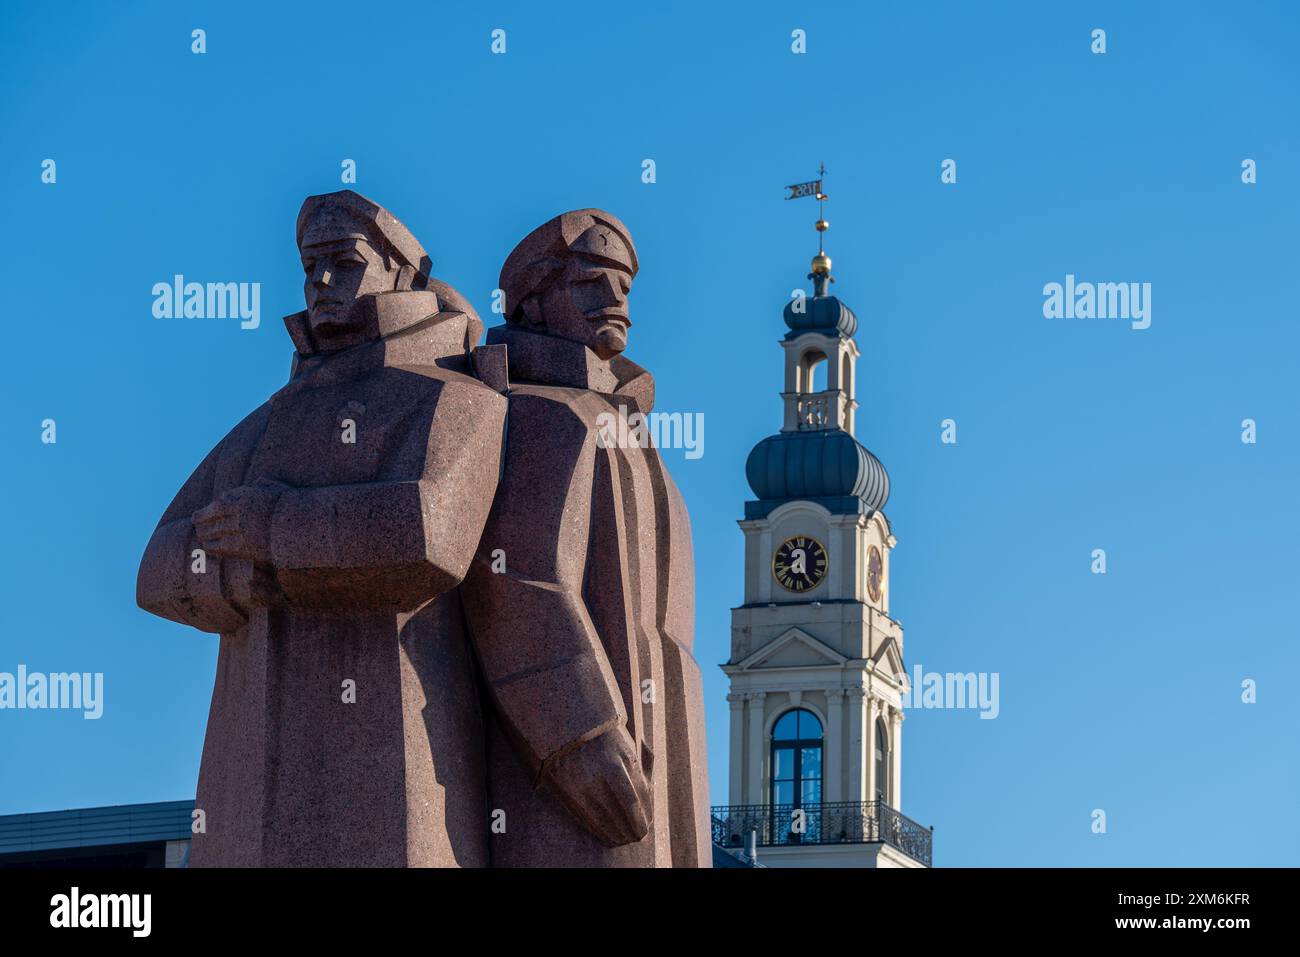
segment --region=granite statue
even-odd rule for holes
[[[193,837],[192,866],[485,866],[489,860],[483,816],[484,743],[477,682],[456,592],[475,552],[496,487],[506,398],[474,376],[470,353],[483,328],[472,307],[450,286],[432,277],[429,257],[414,236],[386,210],[347,190],[305,200],[296,224],[308,308],[284,320],[296,350],[290,381],[218,443],[176,494],[147,546],[138,575],[137,603],[155,614],[222,636],[197,791],[204,830]]]
[[[694,580],[689,520],[682,498],[654,447],[610,441],[609,418],[651,411],[654,379],[624,356],[631,324],[626,300],[639,266],[630,233],[614,216],[593,208],[565,213],[531,232],[508,257],[501,272],[508,322],[487,333],[466,299],[434,276],[426,250],[391,212],[348,190],[306,199],[296,223],[307,309],[284,320],[295,349],[289,382],[224,437],[182,486],[150,538],[138,575],[137,603],[154,614],[221,636],[199,779],[192,866],[710,866],[701,675],[692,654]]]
[[[655,395],[652,376],[623,355],[631,326],[627,298],[639,264],[629,231],[617,218],[599,209],[583,209],[559,215],[527,235],[509,255],[500,273],[508,323],[488,331],[488,348],[505,346],[510,399],[502,478],[479,550],[461,588],[469,631],[488,692],[488,803],[506,813],[507,832],[491,837],[493,866],[711,866],[701,674],[692,654],[694,603],[693,558],[689,519],[681,496],[654,446],[609,442],[611,417],[650,413]]]

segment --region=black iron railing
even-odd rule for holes
[[[883,802],[868,802],[834,802],[796,808],[792,805],[763,805],[717,806],[711,808],[712,836],[715,843],[728,848],[744,848],[751,832],[756,831],[758,847],[800,845],[851,844],[885,842],[927,866],[932,864],[932,830],[917,823]]]

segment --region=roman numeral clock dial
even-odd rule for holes
[[[795,536],[782,543],[775,552],[772,565],[774,578],[786,590],[799,593],[814,589],[824,578],[828,568],[828,556],[825,547],[815,539],[805,536]]]

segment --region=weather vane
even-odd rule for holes
[[[812,196],[819,201],[819,212],[815,227],[819,235],[819,251],[813,262],[813,273],[828,276],[831,264],[829,257],[825,255],[823,241],[824,233],[829,225],[824,216],[824,203],[828,196],[821,190],[826,167],[822,162],[819,166],[819,178],[812,181],[786,186],[790,193],[785,199],[795,199]]]

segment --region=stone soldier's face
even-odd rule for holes
[[[363,297],[393,290],[400,267],[393,261],[386,262],[384,255],[364,239],[349,238],[303,246],[301,253],[305,277],[305,293],[310,329],[321,351],[329,351],[351,345],[362,330],[362,312],[360,305]]]
[[[630,323],[627,300],[633,278],[628,272],[579,255],[573,255],[568,258],[563,272],[541,296],[542,319],[549,334],[579,342],[589,347],[602,359],[608,359],[626,349]]]

